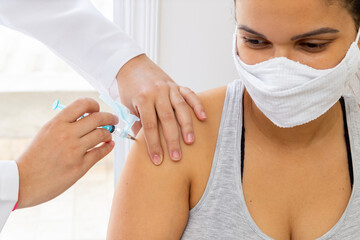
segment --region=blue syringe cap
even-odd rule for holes
[[[59,104],[59,100],[55,100],[52,105],[52,109],[55,110],[58,108]]]

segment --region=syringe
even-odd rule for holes
[[[106,125],[108,126],[103,126],[101,127],[109,131],[110,133],[115,134],[120,137],[124,135],[123,132],[124,132],[123,129],[118,128],[113,125]],[[54,110],[59,109],[61,110],[65,108],[66,106],[59,103],[59,100],[55,100],[52,106],[53,111]],[[134,137],[129,134],[128,133],[125,137],[131,140],[137,140]],[[79,118],[79,119],[83,118],[87,115],[84,115]]]
[[[123,131],[124,133],[123,129],[118,128],[113,125],[106,125],[108,126],[103,126],[101,127],[107,130],[111,133],[115,134],[121,137],[122,135],[123,137]],[[132,140],[137,140],[134,137],[129,134],[128,133],[125,137]]]

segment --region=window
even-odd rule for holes
[[[75,99],[83,96],[98,97],[97,92],[80,76],[70,68],[67,64],[52,53],[41,43],[22,34],[0,26],[0,113],[2,117],[0,124],[0,160],[14,160],[23,152],[35,134],[43,124],[56,114],[51,109],[52,101],[58,98],[66,104]],[[10,217],[0,235],[0,240],[12,239],[17,240],[38,240],[49,239],[56,240],[85,239],[90,240],[105,239],[113,191],[113,154],[95,165],[86,175],[67,191],[53,200],[35,207],[15,211]],[[113,0],[93,0],[96,6],[107,18],[112,19],[113,5]]]
[[[92,86],[73,70],[62,60],[54,54],[45,46],[41,43],[25,35],[0,25],[0,92],[15,92],[48,91],[93,91]],[[113,19],[113,0],[93,0],[94,5],[109,19]]]

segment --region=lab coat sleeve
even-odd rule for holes
[[[14,161],[9,161],[1,160],[0,163],[0,232],[1,232],[6,221],[15,205],[18,200],[19,186],[19,174],[16,162]]]
[[[114,82],[117,74],[121,67],[131,59],[144,53],[137,43],[113,23],[105,18],[92,4],[89,0],[0,0],[0,24],[22,32],[42,42],[50,48],[56,54],[62,58],[87,80],[94,87],[100,91],[105,91],[109,92],[111,86],[117,86]]]

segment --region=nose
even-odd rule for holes
[[[274,47],[273,57],[276,58],[281,57],[285,57],[290,59],[291,56],[290,51],[287,47],[281,46],[277,47]]]

